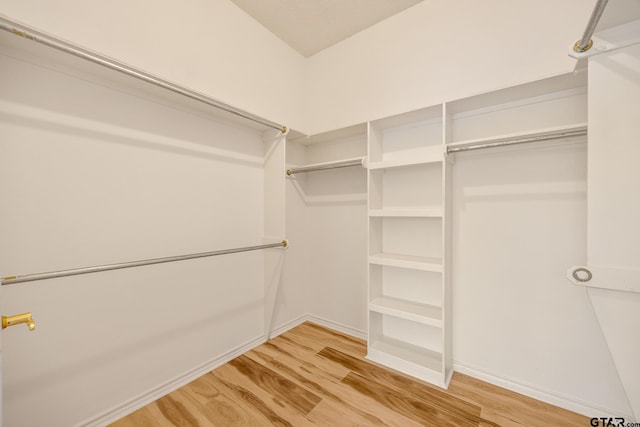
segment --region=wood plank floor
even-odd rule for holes
[[[338,426],[540,426],[589,426],[588,418],[486,383],[456,372],[447,391],[379,366],[365,360],[366,342],[310,323],[304,323],[222,366],[113,424],[114,427],[146,426]]]

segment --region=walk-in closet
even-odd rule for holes
[[[434,426],[640,425],[640,252],[639,148],[640,118],[640,4],[637,0],[543,1],[352,0],[347,2],[228,0],[88,4],[75,0],[63,2],[6,2],[0,9],[0,367],[0,427],[289,425],[294,426]]]

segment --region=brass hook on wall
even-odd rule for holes
[[[12,316],[2,316],[2,329],[20,324],[26,324],[29,330],[31,331],[35,330],[35,322],[32,317],[32,312],[24,313]]]

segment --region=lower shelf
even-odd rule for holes
[[[437,327],[442,327],[442,308],[426,304],[422,304],[396,298],[385,296],[381,296],[372,300],[369,304],[369,309],[372,311],[399,317],[404,319]]]
[[[405,342],[385,337],[369,343],[368,350],[367,359],[380,364],[423,380],[435,385],[447,389],[452,372],[443,372],[443,358],[441,353],[422,348]]]
[[[427,271],[438,272],[443,272],[443,264],[442,259],[438,258],[386,253],[377,253],[369,256],[369,263],[372,264],[382,265]]]

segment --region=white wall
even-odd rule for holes
[[[619,380],[592,308],[584,288],[576,287],[565,279],[565,270],[575,262],[586,258],[586,146],[582,144],[565,147],[469,153],[458,155],[454,166],[453,277],[453,340],[455,369],[508,386],[529,395],[581,412],[593,408],[591,416],[630,414]]]
[[[105,264],[260,244],[263,236],[263,148],[261,131],[235,125],[228,125],[179,110],[0,54],[0,199],[4,200],[0,223],[0,269],[4,276]],[[5,426],[74,426],[142,395],[158,396],[191,374],[231,355],[234,350],[248,349],[262,340],[264,331],[264,259],[261,251],[1,287],[3,315],[32,311],[37,331],[16,327],[3,331],[4,417]]]
[[[32,27],[129,64],[247,111],[293,128],[300,128],[303,112],[300,106],[303,89],[303,74],[304,58],[228,0],[192,0],[176,2],[171,0],[130,2],[121,0],[89,3],[81,0],[50,1],[38,0],[27,2],[9,0],[2,3],[2,14]]]
[[[568,57],[568,48],[581,36],[595,1],[571,0],[559,1],[465,0],[426,0],[309,58],[306,65],[308,74],[305,87],[305,130],[312,134],[380,118],[471,95],[568,72],[574,69],[575,61]]]

